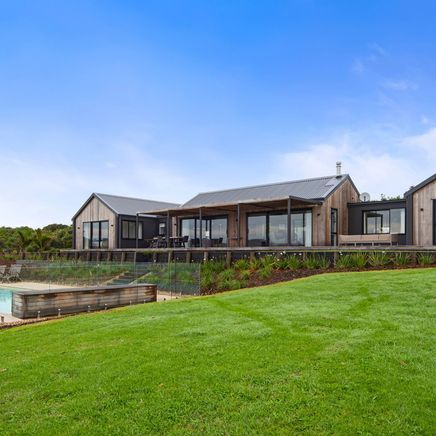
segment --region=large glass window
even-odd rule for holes
[[[87,222],[83,223],[83,249],[91,249],[108,248],[109,230],[109,221],[94,221],[92,222]]]
[[[281,214],[273,213],[248,215],[247,220],[247,246],[273,246],[288,245],[288,216],[285,212]],[[312,212],[310,211],[294,212],[291,213],[291,245],[299,245],[312,246]]]
[[[135,239],[136,237],[136,221],[122,220],[122,239]],[[142,222],[138,222],[138,239],[142,239],[143,237],[143,224]]]
[[[212,245],[216,246],[227,245],[227,218],[215,218],[210,220],[210,236],[212,241]]]
[[[249,246],[263,246],[267,245],[267,215],[249,215],[247,219],[247,241]]]
[[[390,212],[390,233],[395,234],[401,234],[405,233],[405,210],[406,209],[403,208],[399,209],[391,209]]]
[[[336,246],[338,242],[338,210],[332,207],[331,212],[331,244],[332,246]]]
[[[400,208],[396,209],[371,211],[363,211],[363,234],[373,234],[390,233],[392,234],[405,233],[405,208]]]
[[[200,240],[202,240],[202,246],[223,246],[227,245],[228,220],[227,217],[211,217],[209,218],[203,218],[200,226],[200,219],[196,218],[189,218],[181,219],[180,236],[188,236],[188,246],[200,246]]]
[[[273,246],[274,245],[287,245],[288,243],[287,239],[288,237],[287,231],[288,227],[288,218],[287,214],[282,214],[278,215],[269,215],[269,244]]]
[[[107,221],[102,221],[100,224],[100,248],[108,249],[109,229],[109,222]]]
[[[90,248],[91,234],[91,223],[89,222],[84,222],[83,225],[83,249],[88,249]]]
[[[291,245],[304,245],[304,213],[294,213],[292,214],[291,215]]]

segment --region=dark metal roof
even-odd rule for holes
[[[202,193],[197,195],[187,202],[182,205],[180,209],[196,207],[206,207],[212,205],[238,203],[253,201],[254,202],[286,199],[290,196],[308,200],[323,200],[337,188],[345,179],[349,179],[349,175],[345,174],[338,176],[330,176],[262,185],[232,189]]]
[[[436,180],[436,173],[434,174],[417,185],[408,190],[404,195],[404,196],[408,196],[412,194],[428,184]]]
[[[134,216],[139,212],[144,215],[146,215],[148,211],[170,208],[174,208],[179,206],[179,204],[143,199],[128,197],[97,193],[93,193],[74,216],[73,219],[76,218],[92,198],[96,197],[117,215],[129,215]]]

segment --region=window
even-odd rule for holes
[[[166,234],[166,223],[161,222],[160,224],[159,222],[159,226],[158,235],[161,236],[165,236]]]
[[[132,221],[124,220],[122,222],[122,239],[135,239],[136,237],[136,221]],[[143,237],[143,224],[142,222],[138,222],[138,239],[142,239]]]
[[[401,234],[405,233],[405,209],[403,208],[401,209],[391,209],[390,214],[390,233],[395,234]]]
[[[83,222],[83,249],[91,249],[108,248],[109,230],[109,221],[94,221],[92,222]]]
[[[83,249],[88,249],[90,248],[91,232],[91,223],[89,222],[84,222],[83,225]]]
[[[288,218],[287,214],[282,214],[276,215],[271,214],[269,217],[269,245],[287,245],[288,234]]]
[[[252,246],[263,246],[267,245],[267,215],[249,215],[247,218],[247,245]]]
[[[394,234],[405,234],[405,208],[399,208],[397,209],[370,211],[363,211],[363,234],[387,234],[389,233]]]
[[[247,215],[247,246],[283,246],[288,245],[288,217],[287,213],[264,213],[266,214]],[[312,211],[291,212],[291,245],[297,245],[312,246]]]
[[[331,244],[332,246],[336,246],[338,242],[338,236],[337,238],[338,230],[338,210],[333,208],[331,210]]]
[[[180,236],[188,236],[188,242],[189,246],[200,246],[200,239],[205,239],[204,243],[207,243],[213,246],[220,246],[227,245],[227,237],[228,221],[227,217],[212,217],[202,219],[200,224],[200,218],[187,218],[181,219],[180,232]]]

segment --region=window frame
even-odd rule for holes
[[[98,220],[94,221],[86,221],[82,222],[82,245],[83,249],[107,249],[109,246],[109,220]],[[102,224],[107,222],[107,239],[104,240],[107,241],[107,247],[102,246],[103,241],[102,236]],[[98,228],[97,232],[98,234],[96,240],[98,245],[97,247],[93,246],[94,230],[96,223]],[[88,244],[85,244],[85,226],[89,227],[88,228],[89,236],[88,240]],[[86,248],[85,245],[89,245]]]
[[[136,220],[122,219],[121,222],[121,239],[124,240],[137,240],[135,239],[142,240],[143,238],[144,233],[143,230],[143,223],[142,221],[138,221],[138,229],[136,229]],[[125,237],[124,224],[125,222],[127,225],[127,237]]]
[[[394,207],[387,209],[380,209],[362,210],[362,235],[371,235],[388,234],[405,235],[407,230],[407,224],[406,222],[407,218],[406,207]],[[383,212],[388,212],[388,224],[389,230],[387,233],[379,232],[368,232],[367,214],[372,213],[377,214]],[[391,228],[392,230],[391,213],[392,210],[402,210],[404,214],[404,232],[398,232],[392,233]],[[383,225],[383,217],[382,219],[382,227]]]

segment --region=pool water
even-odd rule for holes
[[[11,313],[12,296],[12,292],[9,290],[0,288],[0,313]]]

